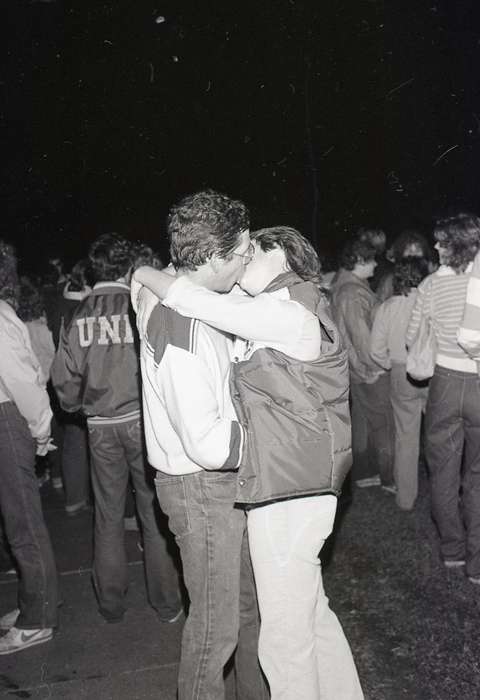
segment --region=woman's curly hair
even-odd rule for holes
[[[394,295],[398,295],[407,296],[412,288],[416,288],[420,283],[429,273],[428,263],[426,259],[418,257],[406,257],[396,262],[393,274],[393,291]]]
[[[406,229],[395,238],[387,253],[387,258],[394,262],[401,260],[404,256],[406,251],[410,246],[415,245],[421,250],[422,257],[429,260],[433,259],[433,252],[426,236],[413,229]]]
[[[19,291],[19,283],[17,269],[17,259],[14,247],[1,239],[0,242],[0,299],[8,303],[16,309],[17,308]]]
[[[277,226],[257,230],[251,233],[251,239],[257,242],[263,251],[269,251],[276,247],[281,248],[284,252],[289,269],[296,273],[300,278],[306,281],[311,281],[318,285],[320,284],[321,268],[321,263],[315,250],[311,244],[300,232],[293,228],[285,226]]]
[[[447,265],[453,269],[456,273],[462,273],[473,260],[480,247],[480,218],[475,215],[467,213],[460,213],[460,214],[439,220],[436,223],[434,231],[435,240],[439,243],[443,250],[443,264]]]

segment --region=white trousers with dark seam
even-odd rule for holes
[[[278,502],[250,510],[248,514],[248,530],[252,562],[255,576],[261,620],[259,644],[259,659],[270,686],[272,700],[363,700],[363,694],[350,648],[337,617],[330,608],[323,586],[320,561],[318,555],[326,539],[332,531],[338,499],[331,494]]]

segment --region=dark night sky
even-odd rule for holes
[[[332,253],[349,230],[361,224],[384,225],[391,236],[406,225],[421,225],[428,230],[433,217],[450,207],[465,206],[479,211],[480,102],[479,95],[480,38],[474,2],[378,2],[374,0],[272,0],[265,2],[125,1],[105,2],[61,0],[28,2],[11,0],[5,14],[2,127],[4,142],[2,165],[2,236],[16,242],[24,262],[31,266],[55,252],[70,261],[85,254],[87,244],[101,232],[116,230],[165,251],[164,222],[169,205],[185,194],[208,185],[244,199],[251,208],[253,227],[283,223],[299,227],[323,252]]]

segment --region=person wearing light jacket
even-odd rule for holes
[[[128,280],[132,259],[130,242],[115,234],[104,234],[92,243],[90,250],[92,269],[97,281],[91,293],[78,304],[66,326],[62,327],[58,350],[52,366],[52,382],[63,410],[73,413],[80,411],[87,419],[92,484],[95,506],[93,581],[99,604],[99,611],[106,621],[113,623],[121,621],[125,615],[128,573],[124,533],[124,512],[128,481],[132,479],[143,538],[146,577],[149,600],[162,622],[173,622],[180,616],[182,609],[177,573],[168,549],[168,541],[159,528],[154,505],[154,492],[145,463],[141,421],[139,361],[134,331],[130,322],[130,291]]]
[[[430,382],[425,418],[425,454],[429,469],[432,514],[440,536],[440,554],[446,568],[465,567],[467,576],[472,583],[480,585],[480,395],[477,363],[459,343],[457,338],[466,306],[467,287],[474,258],[480,247],[480,218],[466,212],[437,221],[434,232],[440,265],[436,272],[430,275],[419,285],[406,336],[407,347],[415,338],[423,316],[432,324],[436,342],[435,369]]]
[[[137,296],[132,285],[132,296],[139,332],[146,442],[149,461],[157,471],[155,482],[159,503],[169,519],[169,525],[176,538],[182,560],[185,584],[190,598],[190,608],[183,632],[178,679],[178,700],[225,700],[224,666],[235,651],[236,688],[238,700],[263,700],[267,693],[258,662],[258,610],[247,539],[245,514],[234,506],[237,479],[236,474],[245,447],[245,431],[237,419],[230,396],[228,380],[233,347],[231,337],[203,323],[183,317],[162,305],[156,296],[144,288]],[[248,211],[242,203],[210,189],[184,198],[170,210],[168,221],[171,257],[182,279],[194,280],[212,290],[227,291],[235,284],[251,254]]]
[[[35,470],[35,454],[44,456],[50,450],[50,425],[52,414],[41,368],[32,348],[28,330],[15,311],[18,299],[18,284],[15,255],[11,246],[0,240],[0,509],[4,523],[6,535],[19,571],[18,608],[3,615],[0,619],[0,629],[9,631],[0,640],[0,654],[10,654],[50,640],[57,623],[57,574],[50,538],[44,521]]]
[[[351,463],[347,359],[336,328],[325,309],[324,300],[316,284],[320,267],[314,248],[296,230],[282,226],[253,232],[254,254],[239,282],[251,296],[217,294],[181,276],[177,279],[143,268],[136,273],[136,279],[164,297],[163,304],[183,315],[192,316],[239,337],[236,342],[230,380],[233,403],[247,436],[237,480],[236,502],[246,510],[250,545],[261,616],[259,658],[270,686],[272,700],[319,700],[350,700],[364,698],[351,652],[338,619],[330,608],[324,592],[318,554],[333,527],[338,495]]]
[[[403,510],[412,510],[418,493],[418,464],[420,448],[420,434],[422,414],[426,402],[428,389],[410,380],[406,372],[407,351],[405,342],[410,316],[416,297],[416,287],[428,273],[428,262],[420,257],[402,258],[394,264],[392,286],[393,295],[381,304],[376,313],[371,333],[371,357],[381,367],[390,372],[390,397],[393,414],[395,431],[394,454],[394,475],[397,505]]]

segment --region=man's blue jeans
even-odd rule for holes
[[[124,598],[128,583],[124,533],[124,513],[128,480],[131,475],[135,492],[136,505],[142,528],[147,586],[150,604],[165,616],[178,611],[181,605],[181,599],[177,572],[168,548],[168,532],[161,531],[152,479],[148,477],[149,468],[144,459],[143,440],[140,418],[128,422],[106,425],[88,424],[91,461],[91,473],[95,504],[94,557],[93,578],[101,612],[108,618],[121,617],[125,611]]]
[[[225,696],[223,672],[225,665],[237,647],[235,661],[237,700],[261,700],[268,696],[257,658],[259,626],[258,610],[246,532],[246,517],[243,511],[234,508],[236,485],[236,473],[203,471],[183,476],[171,476],[158,472],[155,480],[158,498],[162,509],[169,517],[169,526],[175,536],[181,554],[185,584],[190,598],[190,607],[183,633],[178,685],[178,700],[223,700]]]
[[[430,383],[425,420],[425,452],[430,474],[430,480],[433,516],[439,531],[441,543],[441,553],[444,559],[458,560],[466,558],[466,568],[469,576],[480,577],[480,377],[476,374],[451,370],[437,365]]]
[[[35,444],[25,420],[12,402],[0,403],[0,509],[4,522],[6,536],[19,569],[18,607],[21,611],[15,626],[21,629],[39,629],[55,627],[57,623],[57,573],[50,538],[44,521],[37,479],[35,473]]]

